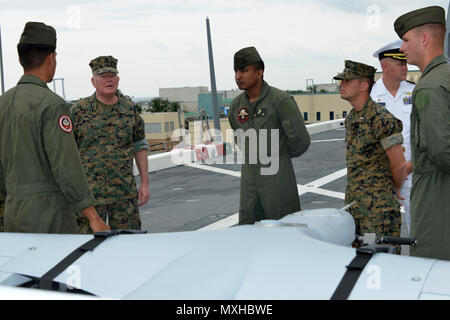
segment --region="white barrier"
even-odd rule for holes
[[[327,131],[334,130],[340,128],[344,128],[344,123],[345,119],[336,119],[338,120],[334,120],[323,122],[311,124],[306,126],[307,130],[310,135],[319,133]]]
[[[189,163],[195,163],[213,157],[223,155],[223,144],[200,144],[190,149],[182,149],[174,148],[172,151],[148,156],[148,171],[153,172]],[[311,124],[306,126],[307,130],[310,135],[345,127],[344,126],[344,119],[338,119],[329,121]],[[133,170],[134,175],[140,174],[134,161]],[[229,152],[232,148],[226,148],[225,152]]]
[[[212,144],[204,145],[206,144],[197,145],[191,149],[187,149],[175,148],[169,152],[162,153],[148,156],[148,171],[153,172],[186,164],[200,162],[209,158],[224,155],[224,144],[220,144]],[[139,174],[139,171],[134,160],[133,167],[133,172],[135,176]],[[226,150],[231,150],[231,148],[226,148]]]

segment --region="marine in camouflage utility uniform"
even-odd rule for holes
[[[350,212],[355,220],[357,234],[374,233],[378,235],[399,237],[401,221],[400,206],[390,167],[390,162],[385,150],[395,145],[403,143],[401,132],[403,127],[401,121],[396,118],[383,107],[369,99],[363,109],[357,113],[353,108],[345,120],[346,140],[347,180],[345,202],[347,204],[357,201],[358,203],[350,208]]]
[[[118,102],[114,105],[106,105],[98,101],[95,93],[91,96],[80,100],[71,107],[71,115],[74,125],[74,135],[78,145],[82,163],[85,170],[90,189],[96,199],[95,207],[100,217],[106,220],[107,215],[111,229],[125,229],[140,230],[141,222],[138,208],[136,183],[133,172],[133,155],[136,150],[135,143],[145,139],[145,124],[135,107],[133,102],[124,98],[118,97]],[[78,214],[77,219],[80,229],[80,233],[85,233],[89,231],[87,221],[82,215]],[[107,60],[108,57],[100,57],[93,60],[101,66],[111,65],[111,60]]]
[[[391,236],[396,237],[400,236],[401,217],[400,212],[400,205],[390,166],[390,161],[385,151],[391,147],[403,143],[402,130],[402,123],[382,106],[378,105],[369,97],[362,110],[357,111],[353,108],[345,120],[346,135],[345,140],[346,145],[347,179],[345,201],[346,205],[357,201],[349,210],[355,220],[356,234],[375,233],[380,236]],[[376,69],[366,65],[347,60],[344,72],[336,76],[336,80],[351,79],[364,77],[372,79]]]

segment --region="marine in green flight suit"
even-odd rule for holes
[[[229,112],[229,121],[234,133],[239,147],[246,157],[241,170],[241,184],[240,197],[239,224],[252,224],[256,221],[267,219],[279,219],[286,215],[300,210],[300,205],[295,174],[290,158],[297,157],[306,152],[310,144],[310,138],[299,109],[292,96],[276,88],[270,86],[263,80],[264,64],[257,50],[253,47],[248,47],[240,50],[235,54],[234,59],[235,80],[240,90],[246,90],[233,100]]]
[[[88,187],[72,131],[73,127],[69,114],[69,105],[47,87],[46,83],[52,81],[56,67],[56,32],[54,28],[38,22],[27,22],[18,45],[19,60],[24,69],[24,74],[20,79],[18,84],[0,97],[0,193],[6,200],[4,223],[4,232],[50,233],[78,233],[74,212],[82,210],[89,219],[91,228],[96,231],[109,229],[98,216],[93,206],[94,199]]]
[[[411,117],[411,143],[413,167],[413,177],[411,193],[411,236],[417,239],[417,246],[411,248],[410,255],[415,256],[450,260],[450,107],[450,68],[444,55],[445,19],[445,10],[437,5],[412,11],[401,16],[394,22],[394,27],[398,35],[404,41],[400,50],[405,53],[408,63],[419,67],[422,75],[413,92],[412,99],[413,103]]]
[[[0,232],[3,232],[4,230],[4,209],[5,209],[3,196],[1,195],[1,191],[0,194]]]

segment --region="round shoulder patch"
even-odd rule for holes
[[[249,110],[246,106],[242,106],[238,111],[237,120],[240,122],[246,122],[249,118],[250,111]]]
[[[72,122],[69,116],[65,115],[64,115],[59,118],[59,125],[62,130],[67,133],[73,132],[72,131],[73,127]]]

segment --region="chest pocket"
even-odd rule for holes
[[[135,128],[134,115],[129,113],[123,112],[119,112],[117,118],[113,119],[110,124],[112,130],[115,130],[112,133],[117,141],[117,145],[123,148],[127,148],[133,143],[134,139],[134,130]]]
[[[262,105],[260,106],[256,106],[252,114],[252,120],[256,129],[271,129],[278,128],[279,119],[276,113],[272,107]]]
[[[406,104],[408,105],[402,105],[401,111],[403,116],[408,118],[408,119],[410,118],[409,114],[410,115],[412,111],[412,105],[410,104]]]
[[[253,113],[253,118],[256,119],[254,118],[259,118],[266,117],[267,112],[267,108],[261,108],[257,107],[257,109],[256,107]]]
[[[87,112],[89,113],[84,113],[82,117],[80,118],[80,122],[77,127],[77,142],[80,146],[80,150],[82,153],[86,151],[86,149],[93,147],[95,148],[99,143],[99,141],[103,134],[102,132],[103,128],[102,129],[100,118],[98,114],[93,112]]]
[[[425,152],[427,148],[422,143],[421,135],[422,135],[421,123],[420,118],[416,115],[414,114],[412,119],[414,126],[414,127],[410,129],[415,131],[413,131],[414,135],[414,146],[411,146],[414,148],[422,152]],[[415,122],[414,120],[415,117]]]
[[[373,147],[374,142],[373,135],[373,131],[371,125],[367,122],[363,120],[354,121],[350,126],[351,137],[349,137],[353,146],[355,150],[358,154],[363,154],[369,152]]]

